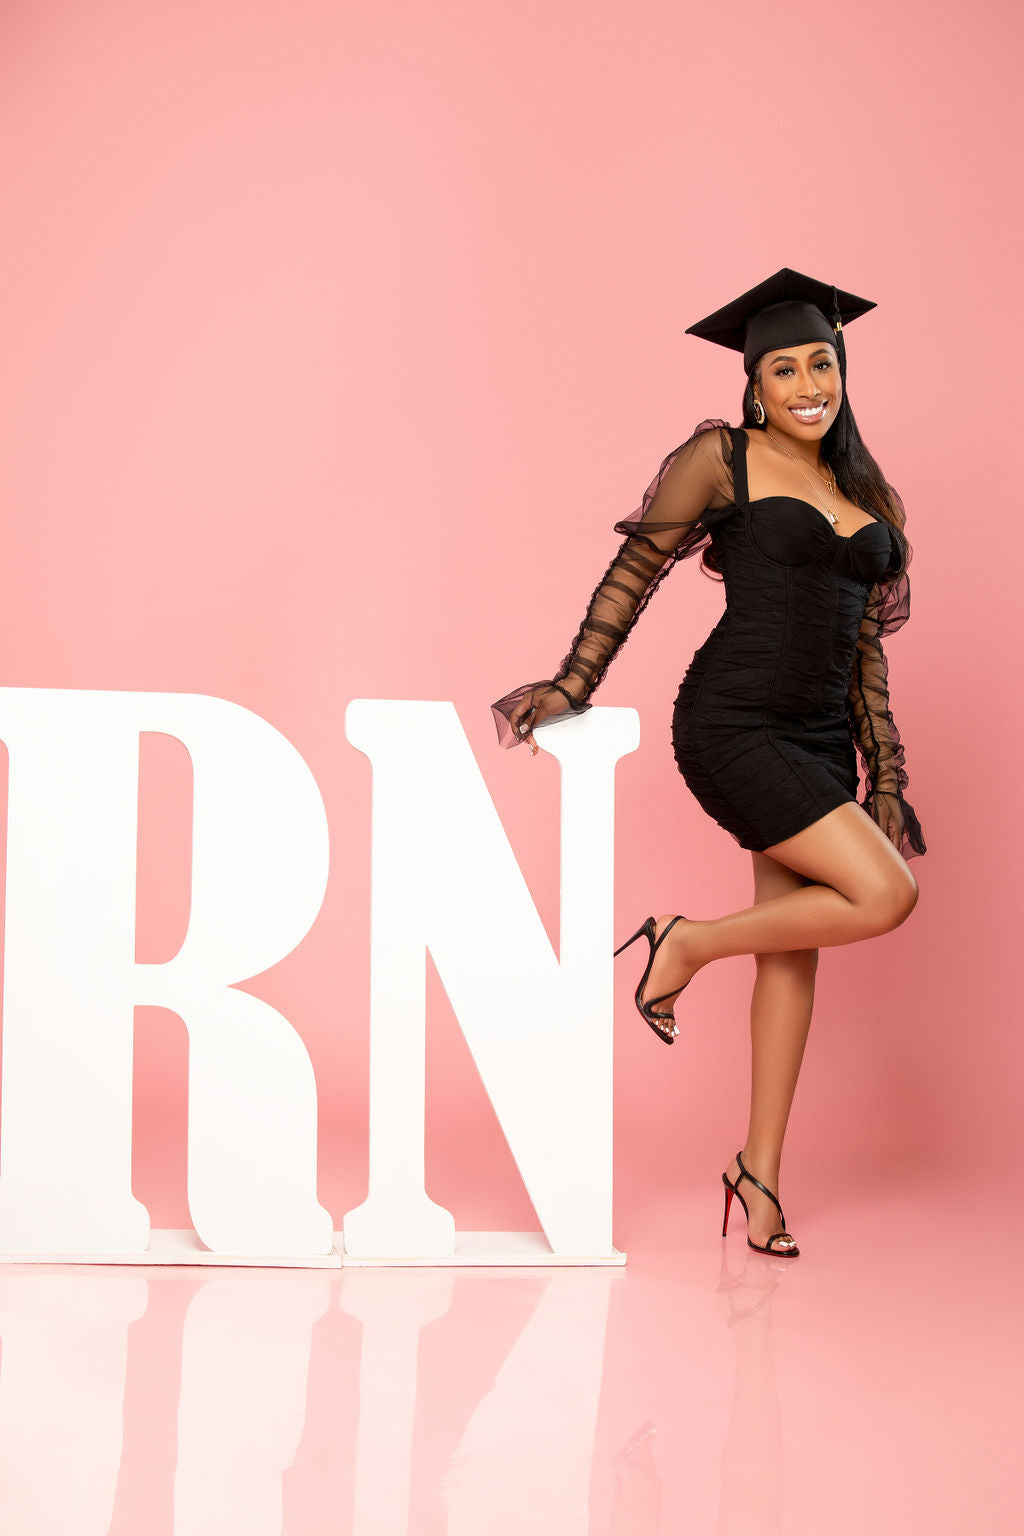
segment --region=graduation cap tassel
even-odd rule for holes
[[[846,381],[847,361],[840,306],[837,287],[833,285],[832,290],[832,322],[835,333],[835,343],[839,366],[841,380],[845,388]]]

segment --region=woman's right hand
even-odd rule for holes
[[[539,749],[532,731],[546,721],[571,712],[571,706],[565,694],[555,687],[539,685],[529,691],[510,713],[509,720],[516,737],[530,746],[531,754],[535,756]]]

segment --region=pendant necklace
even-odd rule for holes
[[[823,476],[797,456],[791,453],[781,445],[771,432],[765,428],[765,433],[771,440],[787,457],[791,458],[806,475],[808,469],[824,483],[830,494],[831,498],[830,504],[825,510],[825,514],[834,527],[838,522],[838,518],[832,510],[837,494],[837,484],[834,476]],[[817,498],[823,505],[823,499],[813,483],[808,481]]]

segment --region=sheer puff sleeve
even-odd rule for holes
[[[894,842],[905,859],[927,852],[918,817],[904,795],[908,782],[901,739],[890,710],[887,661],[881,638],[901,628],[910,615],[910,583],[905,567],[890,583],[876,582],[869,595],[855,648],[847,703],[852,735],[860,756],[865,783],[865,794],[862,805],[884,832],[889,821],[893,822]]]
[[[603,679],[609,665],[662,580],[676,562],[696,553],[707,544],[716,514],[733,506],[732,442],[726,422],[709,419],[698,426],[690,438],[666,456],[634,515],[613,525],[624,538],[597,587],[569,651],[553,677],[518,687],[491,706],[501,746],[511,747],[526,739],[542,723],[590,709],[590,697]]]

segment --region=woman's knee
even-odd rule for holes
[[[878,933],[888,932],[902,924],[910,915],[917,903],[919,896],[919,886],[912,872],[905,865],[903,870],[898,870],[873,893],[866,904]]]
[[[905,865],[899,887],[899,895],[897,903],[897,925],[906,920],[914,909],[918,901],[920,893],[918,884],[912,872]]]

